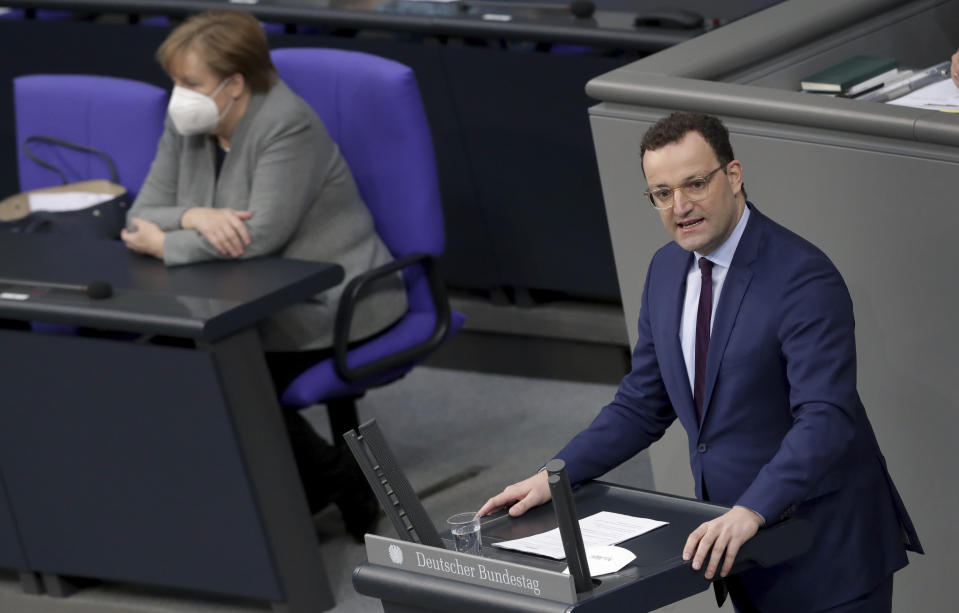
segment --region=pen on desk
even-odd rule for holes
[[[894,90],[884,93],[872,99],[866,98],[862,98],[861,100],[883,103],[899,98],[909,93],[927,85],[939,79],[938,74],[927,74],[904,85]]]

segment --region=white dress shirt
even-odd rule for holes
[[[693,389],[695,373],[695,358],[696,326],[699,296],[701,289],[701,274],[698,264],[701,254],[694,252],[695,257],[687,275],[684,303],[679,332],[681,345],[691,390]],[[710,325],[711,330],[726,275],[749,218],[749,208],[746,206],[739,221],[731,234],[723,244],[706,257],[714,264],[712,271],[713,297]]]

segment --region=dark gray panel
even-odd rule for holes
[[[1,331],[0,375],[5,396],[0,418],[0,459],[20,523],[24,545],[34,570],[221,593],[273,601],[284,600],[245,468],[210,355],[190,350],[74,337],[49,336]]]
[[[274,605],[274,611],[285,613],[314,613],[332,608],[334,604],[333,594],[327,579],[302,485],[267,368],[261,344],[254,330],[247,330],[209,346],[203,345],[213,356],[223,389],[223,396],[231,408],[231,415],[237,443],[244,457],[256,507],[262,516],[263,526],[282,585],[284,602]]]
[[[480,203],[503,285],[558,290],[586,296],[619,297],[586,110],[590,103],[583,89],[589,78],[621,65],[626,59],[584,55],[560,58],[549,54],[482,49],[448,49],[444,56],[455,104],[458,109]]]
[[[0,470],[0,568],[15,570],[26,570],[28,566],[21,547],[17,527],[6,491],[4,480]]]

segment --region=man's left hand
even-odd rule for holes
[[[163,259],[164,251],[165,233],[154,223],[138,218],[132,218],[129,225],[134,228],[133,232],[124,228],[121,232],[121,238],[128,248],[136,252],[154,256],[159,259]]]
[[[683,560],[693,559],[692,566],[694,570],[700,570],[708,555],[710,555],[705,574],[705,579],[712,579],[725,552],[725,557],[720,576],[725,577],[730,571],[741,546],[756,534],[763,523],[762,517],[752,510],[742,506],[734,506],[731,510],[713,520],[703,523],[690,534],[683,550]]]

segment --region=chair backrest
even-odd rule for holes
[[[142,82],[111,77],[82,75],[28,75],[14,79],[14,102],[20,186],[22,191],[61,183],[56,173],[40,166],[27,158],[22,149],[23,142],[30,136],[49,136],[102,150],[112,157],[117,167],[120,182],[134,197],[139,190],[150,168],[163,128],[168,93],[161,88]],[[109,177],[107,167],[95,156],[48,145],[37,144],[31,147],[38,156],[63,170],[69,181]]]
[[[78,15],[75,11],[65,10],[37,9],[30,10],[28,9],[0,9],[0,11],[5,10],[7,11],[0,14],[0,19],[22,19],[53,20],[57,21],[77,19]]]
[[[272,57],[281,79],[314,109],[339,147],[353,174],[361,194],[372,214],[379,233],[395,257],[418,252],[442,255],[445,237],[432,140],[415,76],[410,68],[397,62],[361,52],[314,48],[274,49]]]

